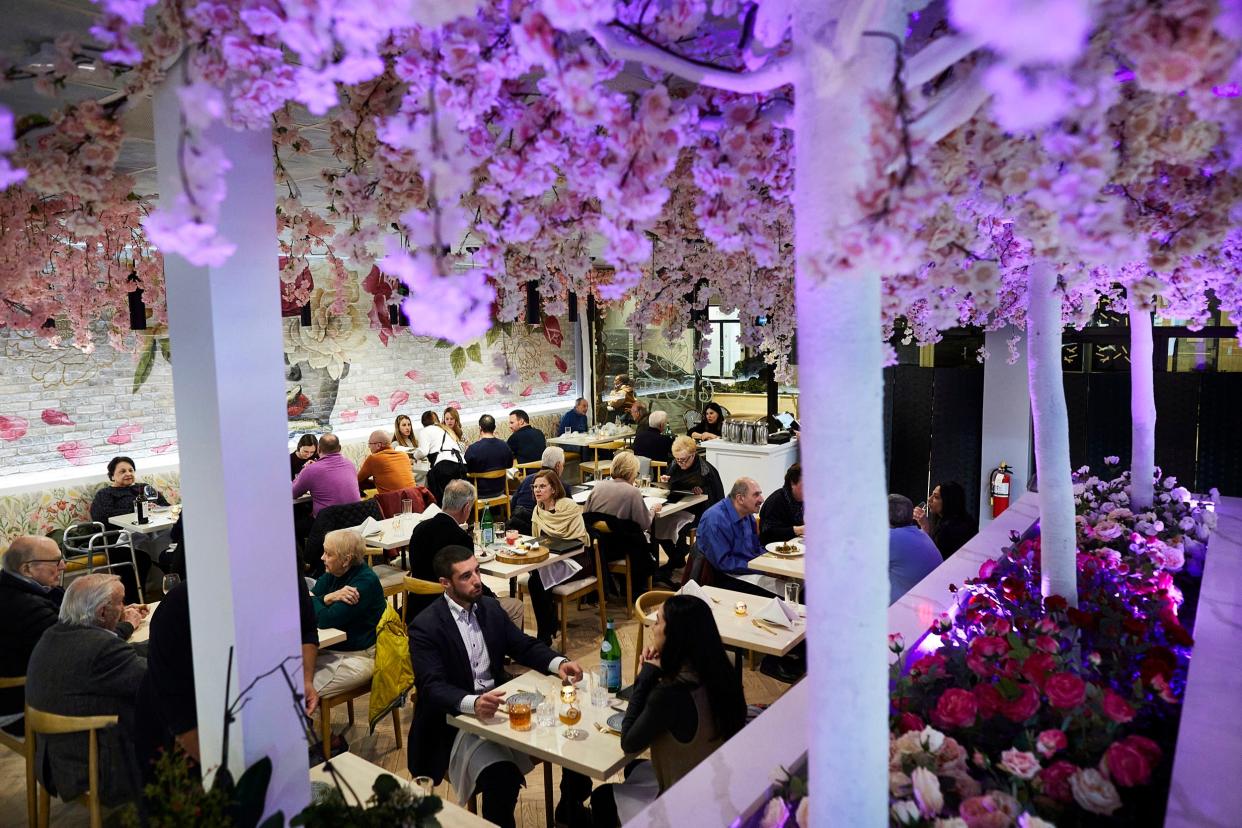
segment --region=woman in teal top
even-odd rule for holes
[[[326,571],[315,584],[312,593],[317,626],[321,629],[334,628],[342,630],[346,635],[345,641],[319,651],[315,664],[314,687],[321,697],[357,687],[370,681],[374,668],[376,629],[384,611],[385,600],[379,579],[365,561],[363,539],[356,530],[344,529],[328,533],[325,538],[323,560]]]

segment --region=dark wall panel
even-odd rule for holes
[[[1087,423],[1088,415],[1089,386],[1088,375],[1083,373],[1065,373],[1063,377],[1067,408],[1071,466],[1076,469],[1088,463]]]
[[[926,498],[929,459],[931,454],[931,433],[933,382],[933,371],[915,366],[899,366],[894,367],[891,389],[892,414],[889,491],[907,496],[917,504]]]
[[[1197,490],[1203,492],[1215,486],[1224,495],[1242,495],[1242,401],[1242,374],[1232,373],[1204,374],[1199,409],[1199,438]]]
[[[1105,473],[1104,457],[1112,455],[1122,459],[1123,466],[1127,468],[1131,449],[1130,380],[1129,373],[1089,373],[1087,415],[1085,423],[1086,443],[1086,460],[1082,463],[1076,463],[1075,468],[1084,464],[1089,465],[1095,474]]]
[[[1198,443],[1198,423],[1202,374],[1157,372],[1154,376],[1154,389],[1157,413],[1155,461],[1165,475],[1174,475],[1185,485],[1195,491],[1206,491],[1196,486],[1196,474]]]
[[[978,494],[981,490],[980,475],[984,370],[979,367],[933,368],[934,383],[931,428],[930,478],[933,486],[940,481],[956,481],[966,489],[968,507],[973,515],[977,510]]]

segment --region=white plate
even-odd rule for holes
[[[487,563],[495,560],[495,554],[489,550],[476,550],[475,559],[480,563]]]
[[[795,541],[789,541],[785,542],[773,542],[766,545],[767,552],[775,556],[782,558],[792,558],[801,556],[805,554],[805,547],[801,542]],[[778,548],[786,545],[793,545],[794,551],[778,551]]]

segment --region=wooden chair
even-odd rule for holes
[[[652,460],[650,464],[650,474],[654,482],[658,480],[664,474],[669,464],[664,461],[660,461]]]
[[[583,462],[579,465],[580,473],[584,478],[588,473],[594,479],[611,476],[611,459],[601,461],[598,454],[602,451],[616,451],[624,448],[624,443],[619,440],[596,442],[587,447],[594,452],[594,461]]]
[[[542,469],[542,460],[523,463],[517,463],[516,460],[513,467],[517,470],[516,478],[520,480],[524,479],[528,474],[536,473]]]
[[[0,744],[10,749],[19,754],[25,755],[25,743],[23,739],[10,734],[0,728]],[[23,675],[18,677],[0,677],[0,689],[7,689],[20,687],[24,687],[26,679]]]
[[[406,597],[402,604],[402,620],[408,624],[409,620],[407,610],[409,604],[408,595],[434,596],[443,594],[444,590],[443,586],[437,582],[433,582],[406,575],[404,579],[404,590]]]
[[[638,635],[635,652],[635,679],[641,666],[641,658],[644,645],[644,631],[646,626],[652,622],[648,620],[648,616],[676,593],[670,590],[649,590],[638,597],[634,604],[634,609],[639,619]]]
[[[508,494],[508,469],[499,469],[494,471],[482,472],[471,472],[466,475],[478,491],[478,480],[493,480],[500,479],[505,480],[504,490],[500,494],[489,497],[477,497],[474,504],[474,524],[478,525],[481,513],[486,506],[498,510],[503,508],[506,522],[510,519],[510,502]]]
[[[98,731],[118,724],[118,715],[82,716],[66,716],[44,712],[25,705],[25,741],[27,802],[30,824],[39,828],[47,828],[50,808],[50,793],[38,782],[35,770],[36,745],[39,734],[67,734],[88,732],[88,789],[82,798],[89,810],[91,828],[102,828],[102,810],[99,798],[99,764]]]
[[[603,586],[600,550],[598,541],[594,541],[592,545],[596,575],[577,579],[553,587],[551,591],[557,602],[560,619],[561,645],[563,651],[567,647],[567,616],[569,602],[579,599],[593,592],[597,593],[601,635],[605,634],[607,625],[605,596]]]
[[[610,573],[624,576],[627,620],[632,617],[633,597],[633,581],[628,557],[609,562],[606,569]],[[600,520],[593,523],[590,528],[594,532],[600,535],[611,535],[611,530],[605,521]],[[646,587],[649,591],[651,587],[651,579],[648,577]]]

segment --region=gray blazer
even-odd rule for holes
[[[133,647],[103,628],[56,624],[43,633],[30,658],[27,673],[26,704],[45,712],[73,716],[98,715],[119,715],[119,725],[99,732],[100,799],[108,807],[136,799],[141,790],[141,776],[134,749],[135,697],[148,663]],[[88,789],[88,736],[83,733],[43,736],[37,739],[36,769],[40,779],[53,794],[67,801],[78,797]]]

